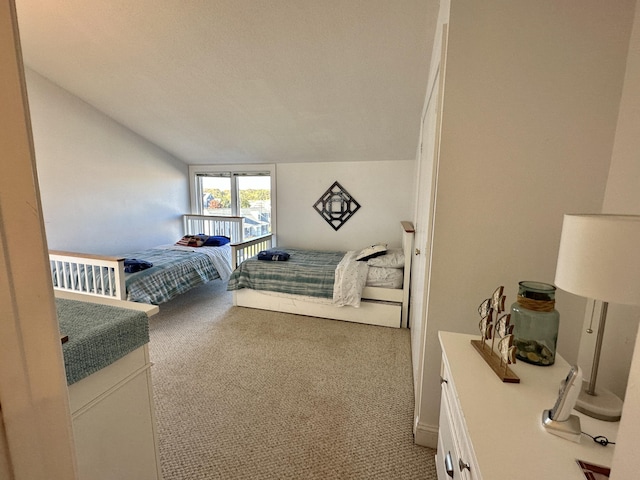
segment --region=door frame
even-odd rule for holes
[[[35,480],[55,478],[77,479],[71,420],[65,371],[51,278],[49,273],[48,252],[38,186],[31,127],[15,5],[14,0],[0,0],[0,106],[0,144],[2,148],[2,174],[0,178],[0,319],[0,337],[3,343],[0,353],[0,477],[16,480]]]
[[[425,367],[424,362],[427,345],[427,329],[428,307],[430,287],[429,282],[435,223],[440,147],[440,134],[442,121],[448,29],[448,24],[444,23],[441,27],[441,36],[439,61],[431,64],[435,72],[429,88],[429,94],[426,100],[422,118],[420,144],[418,178],[418,189],[422,171],[423,134],[424,124],[429,107],[432,101],[436,101],[436,115],[431,178],[431,189],[428,207],[424,220],[426,224],[424,251],[420,252],[424,263],[423,277],[422,305],[419,311],[411,306],[411,319],[420,318],[421,326],[419,345],[417,376],[414,380],[415,395],[414,414],[414,439],[417,444],[437,448],[437,426],[423,425],[420,420],[422,407],[423,382]],[[416,194],[416,214],[415,224],[421,221],[420,214],[419,195]],[[437,85],[437,96],[433,95]]]

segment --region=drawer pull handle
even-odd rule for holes
[[[440,379],[440,384],[447,383],[448,385],[448,380],[447,380],[441,376]]]
[[[470,465],[467,463],[463,462],[463,460],[461,459],[459,459],[459,467],[460,471],[462,471],[466,469],[470,471]]]
[[[453,462],[451,456],[451,452],[449,451],[445,457],[444,459],[445,469],[446,472],[449,477],[454,478],[454,473]]]

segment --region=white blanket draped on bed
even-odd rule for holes
[[[174,245],[166,245],[155,248],[179,250],[203,253],[207,255],[216,269],[222,281],[226,281],[229,279],[232,272],[231,261],[231,248],[229,244],[218,247],[193,247]]]
[[[333,304],[339,306],[350,305],[348,306],[359,307],[361,300],[362,292],[365,286],[369,267],[365,261],[356,261],[357,251],[348,251],[336,267],[333,297]]]

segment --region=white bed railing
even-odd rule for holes
[[[231,244],[232,254],[232,268],[235,270],[239,264],[249,258],[258,254],[261,250],[265,250],[272,247],[272,233],[264,236],[256,237],[252,239],[241,242]]]
[[[193,235],[202,234],[211,236],[215,235],[222,236],[226,236],[230,238],[232,242],[242,242],[244,239],[244,217],[200,215],[192,214],[185,214],[183,218],[184,229],[185,235]]]
[[[53,284],[55,290],[80,293],[88,295],[126,300],[126,288],[124,280],[124,257],[118,257],[94,255],[60,251],[49,251],[50,264]]]

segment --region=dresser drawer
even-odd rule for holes
[[[438,476],[438,480],[470,480],[474,479],[469,470],[462,467],[467,463],[464,459],[464,454],[461,448],[460,439],[456,434],[452,415],[449,408],[449,404],[443,392],[441,400],[439,429],[438,448],[436,458],[436,468]]]
[[[441,400],[439,430],[439,441],[438,448],[443,447],[441,458],[437,457],[440,464],[439,467],[444,470],[446,457],[450,450],[453,463],[454,476],[449,475],[442,477],[438,476],[439,480],[453,479],[476,480],[481,480],[471,444],[453,380],[444,358],[441,369]]]

